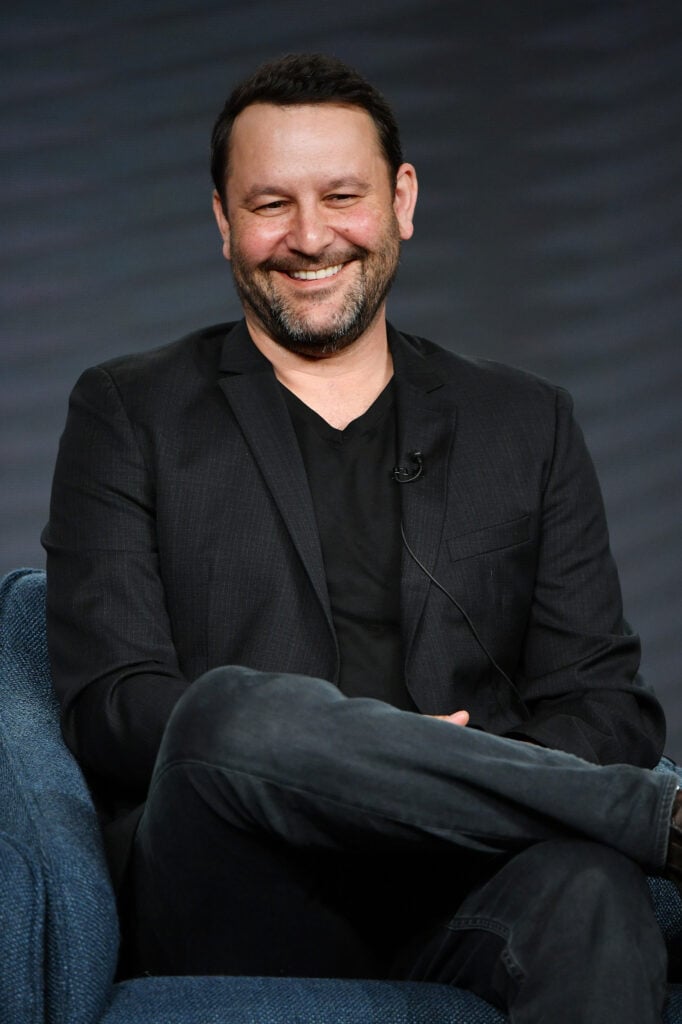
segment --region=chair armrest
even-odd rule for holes
[[[20,941],[28,942],[28,921],[40,921],[40,989],[43,993],[44,1012],[39,1019],[47,1024],[89,1024],[99,1019],[109,1001],[117,957],[118,930],[114,898],[105,862],[100,832],[93,804],[78,766],[62,740],[56,699],[52,688],[45,641],[45,576],[40,571],[20,570],[8,575],[0,584],[0,783],[0,833],[5,834],[7,850],[14,848],[14,870],[18,870],[17,858],[20,853],[33,872],[33,910],[27,908],[25,921],[11,919]],[[14,987],[13,969],[0,955],[0,987]],[[28,867],[24,867],[25,893],[30,903]],[[5,1020],[23,1022],[32,1018],[20,1015],[1,1017]],[[13,855],[6,853],[8,873]]]
[[[13,836],[0,831],[0,1013],[2,1020],[30,1024],[43,1024],[45,1019],[44,1006],[44,939],[45,897],[40,868],[31,855],[31,851],[22,847]]]

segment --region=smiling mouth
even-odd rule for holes
[[[330,278],[336,275],[342,268],[345,264],[338,264],[338,265],[327,267],[317,270],[300,270],[287,272],[290,277],[297,280],[304,280],[309,281]]]

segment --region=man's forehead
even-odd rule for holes
[[[372,150],[380,156],[384,156],[377,128],[371,116],[364,108],[347,103],[331,101],[285,105],[258,101],[244,108],[234,120],[229,143],[228,162],[229,173],[233,156],[255,158],[275,146],[298,145],[309,140],[332,152],[343,145],[344,140],[361,150]],[[254,150],[253,141],[259,140],[259,148]]]

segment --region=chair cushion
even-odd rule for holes
[[[35,986],[44,987],[45,1019],[49,1024],[90,1024],[100,1018],[109,999],[117,960],[118,934],[114,900],[104,860],[98,825],[90,796],[78,766],[64,745],[58,722],[58,712],[50,678],[45,640],[44,572],[17,569],[0,583],[0,744],[3,752],[2,771],[3,798],[0,802],[0,831],[11,835],[26,859],[26,878],[33,877],[37,895],[42,884],[46,899],[35,899],[35,913],[42,916],[42,922],[14,918],[8,922],[11,931],[2,937],[2,948],[30,944],[29,931],[35,935],[44,930],[44,964]]]
[[[507,1018],[471,993],[443,985],[426,983],[317,979],[237,977],[183,978],[142,978],[115,985],[112,1003],[101,1024],[268,1024],[424,1024],[504,1024]]]

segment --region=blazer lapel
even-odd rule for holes
[[[270,364],[254,345],[243,320],[231,330],[223,344],[220,366],[221,375],[218,382],[230,405],[254,458],[275,501],[324,611],[333,635],[333,626],[317,525],[306,473],[296,436],[278,383]]]
[[[389,335],[394,362],[398,417],[398,441],[401,464],[407,460],[410,452],[417,450],[422,453],[423,471],[417,480],[400,485],[401,495],[402,521],[406,542],[426,569],[435,573],[448,500],[448,467],[455,430],[456,407],[444,375],[430,365],[430,360],[410,345],[398,332],[391,328]],[[401,590],[402,624],[406,666],[431,581],[404,547],[402,555]]]

